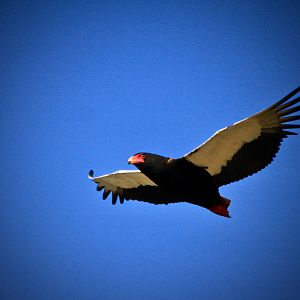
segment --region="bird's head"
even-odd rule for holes
[[[148,156],[147,153],[146,153],[140,152],[142,153],[138,153],[132,156],[128,159],[128,164],[132,164],[135,165],[140,164],[144,164],[147,159],[146,157]]]
[[[166,165],[169,158],[160,155],[149,153],[141,152],[131,156],[128,160],[128,164],[132,164],[134,165],[142,171],[147,170],[157,171],[162,168]]]

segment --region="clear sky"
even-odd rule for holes
[[[2,1],[0,5],[1,23],[0,73],[1,203],[1,257],[0,277],[1,299],[215,299],[293,299],[300,293],[300,222],[299,195],[300,137],[295,135],[285,141],[274,163],[262,172],[245,180],[221,188],[221,194],[232,200],[230,219],[220,217],[202,208],[187,204],[160,206],[132,201],[112,206],[110,197],[105,202],[87,177],[88,171],[94,168],[95,176],[133,167],[127,165],[127,158],[140,150],[178,158],[203,142],[217,130],[271,105],[300,84],[300,5],[295,1]]]

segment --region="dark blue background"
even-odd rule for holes
[[[300,84],[300,8],[295,1],[25,1],[1,1],[0,112],[1,132],[1,279],[1,299],[294,299],[300,291],[299,145],[300,137],[290,137],[284,144],[275,162],[264,171],[246,180],[222,188],[221,193],[232,200],[231,211],[232,219],[221,218],[204,209],[187,204],[159,206],[136,202],[113,206],[110,199],[102,202],[94,184],[86,178],[91,167],[99,175],[127,168],[127,158],[136,152],[145,151],[178,157],[200,144],[217,130],[258,111],[273,103]]]

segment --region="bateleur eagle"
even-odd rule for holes
[[[300,97],[293,98],[300,90],[300,86],[282,99],[266,109],[219,131],[197,148],[182,157],[176,159],[155,154],[140,152],[130,157],[127,162],[136,166],[139,170],[132,171],[128,170],[122,170],[98,177],[93,177],[93,170],[89,174],[89,178],[96,183],[98,192],[103,189],[103,200],[112,192],[112,203],[116,204],[118,197],[122,203],[126,200],[135,200],[158,204],[165,204],[181,202],[186,202],[204,207],[216,214],[226,217],[230,217],[227,207],[231,204],[229,200],[219,194],[219,187],[245,178],[261,170],[271,163],[279,149],[281,142],[290,135],[297,135],[289,129],[300,128],[300,125],[289,123],[300,119],[300,115],[292,115],[300,109],[300,105],[295,106],[300,102]]]

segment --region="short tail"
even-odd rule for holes
[[[230,218],[231,217],[227,209],[229,206],[231,202],[232,201],[228,199],[222,196],[221,195],[221,199],[220,203],[209,208],[208,209],[212,212],[221,216]]]

